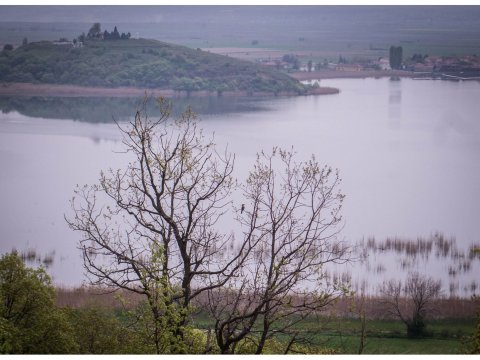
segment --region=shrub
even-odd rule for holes
[[[27,268],[16,252],[1,256],[0,261],[0,352],[7,353],[42,354],[47,353],[75,353],[78,348],[73,338],[73,330],[69,324],[63,310],[55,308],[55,293],[50,278],[42,268],[37,269]]]

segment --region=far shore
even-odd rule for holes
[[[319,71],[314,71],[308,72],[306,71],[290,73],[289,75],[294,78],[300,81],[309,80],[333,79],[342,78],[371,78],[394,77],[414,77],[415,75],[412,71],[394,70],[366,70],[352,71],[330,70],[321,70]]]

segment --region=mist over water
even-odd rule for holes
[[[200,113],[201,125],[207,135],[215,131],[215,140],[220,148],[227,146],[236,156],[235,174],[241,182],[246,178],[258,151],[269,150],[274,146],[294,147],[300,159],[305,159],[313,153],[319,162],[339,169],[343,180],[341,187],[346,197],[343,212],[345,222],[340,237],[352,244],[363,241],[369,260],[359,267],[354,264],[344,268],[358,285],[364,279],[370,292],[375,292],[375,283],[413,269],[441,278],[447,296],[452,282],[458,282],[456,295],[469,295],[463,288],[470,286],[479,268],[479,257],[470,258],[469,272],[457,271],[454,277],[448,267],[463,265],[451,257],[436,257],[433,249],[428,259],[417,254],[414,265],[402,267],[400,257],[394,246],[384,251],[386,238],[417,242],[420,237],[427,243],[439,233],[449,242],[453,238],[458,251],[468,260],[470,247],[480,243],[477,226],[480,209],[480,124],[477,117],[480,112],[480,82],[416,81],[408,78],[397,81],[386,79],[322,80],[320,85],[338,87],[341,91],[339,95],[277,98],[259,100],[225,99],[196,99],[192,109]],[[69,202],[76,184],[95,184],[102,169],[121,167],[126,161],[120,150],[119,134],[108,113],[108,105],[95,113],[95,123],[87,122],[90,104],[59,99],[49,102],[17,98],[0,100],[3,112],[0,116],[0,189],[2,200],[0,211],[0,251],[35,249],[42,258],[55,251],[54,261],[48,268],[57,284],[78,285],[83,280],[81,255],[77,248],[78,235],[69,230],[63,217],[70,212]],[[112,106],[111,113],[120,116],[125,110],[110,100],[104,101]],[[373,238],[376,245],[368,247],[368,240]],[[77,115],[71,115],[64,109],[73,109]]]

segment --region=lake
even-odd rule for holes
[[[352,244],[374,238],[379,244],[388,238],[400,241],[428,241],[440,236],[450,241],[459,251],[447,258],[433,254],[429,259],[418,257],[412,268],[442,278],[445,293],[468,296],[476,285],[474,275],[479,269],[479,258],[469,253],[469,248],[479,243],[478,224],[480,212],[480,83],[475,81],[456,82],[382,78],[378,79],[343,79],[321,80],[320,85],[340,88],[338,95],[258,99],[216,98],[196,98],[179,100],[175,111],[189,104],[199,113],[201,126],[207,134],[215,131],[216,144],[236,153],[236,175],[240,181],[245,179],[258,151],[278,146],[286,148],[294,147],[300,159],[314,153],[319,162],[339,169],[343,181],[341,187],[346,197],[343,210],[345,225],[340,236]],[[0,165],[0,188],[2,203],[0,207],[0,252],[33,250],[42,260],[54,258],[48,269],[56,284],[68,286],[80,285],[84,279],[80,252],[77,248],[78,234],[73,233],[66,225],[63,215],[71,213],[69,204],[75,185],[96,182],[102,169],[122,167],[125,163],[117,129],[111,119],[126,120],[134,114],[137,99],[35,98],[0,98]],[[397,272],[398,268],[409,269],[397,261],[394,253],[382,257],[371,247],[370,264],[350,265],[347,269],[356,285],[368,278],[370,291],[374,291],[377,281]],[[452,275],[453,260],[470,259],[469,271]]]

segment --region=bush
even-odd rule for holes
[[[477,322],[475,330],[472,336],[464,338],[464,349],[467,354],[480,354],[480,299],[478,296],[474,296],[472,301],[476,302],[477,308]]]
[[[112,310],[94,304],[78,309],[69,309],[69,319],[75,330],[75,339],[79,346],[79,353],[84,354],[137,354],[148,353],[142,344],[142,340],[129,326],[122,323]]]
[[[310,346],[306,345],[297,344],[293,344],[290,348],[289,353],[296,354],[322,354],[329,355],[335,354],[338,352],[336,350],[328,348]],[[272,355],[277,354],[284,354],[288,344],[273,338],[266,341],[262,354],[268,354]],[[246,338],[238,344],[235,354],[254,354],[257,346],[255,340]]]
[[[37,269],[27,268],[19,256],[15,252],[0,257],[0,352],[6,353],[44,354],[49,353],[74,353],[79,349],[73,338],[73,330],[67,320],[65,313],[55,307],[55,293],[50,278],[42,268]]]

